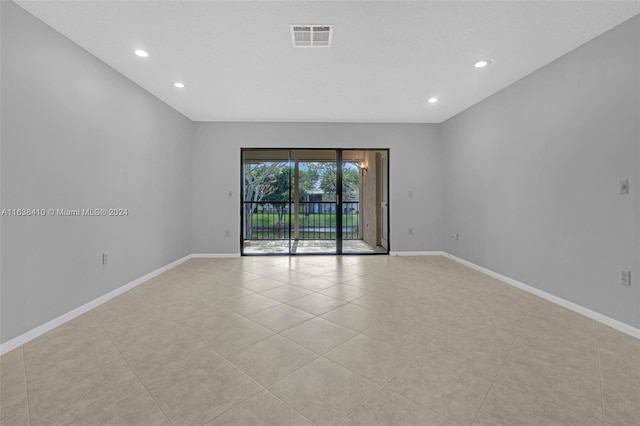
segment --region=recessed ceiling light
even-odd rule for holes
[[[174,85],[174,87],[179,88],[183,88],[186,86],[182,83],[180,82],[176,82],[172,85]]]
[[[149,56],[149,55],[146,51],[139,49],[138,49],[134,52],[137,56],[145,58]]]
[[[434,103],[438,102],[438,98],[433,97],[429,99],[428,98],[428,102],[433,104]]]
[[[492,64],[493,60],[489,59],[484,59],[476,62],[474,65],[475,68],[484,68]]]

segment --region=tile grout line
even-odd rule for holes
[[[383,389],[384,386],[395,377],[406,367],[410,364],[411,360],[409,360],[400,367],[383,383],[379,385],[378,389],[377,389],[350,412],[339,422],[337,426],[341,425],[369,400]],[[424,407],[457,423],[459,422],[435,409],[402,394],[399,395],[416,404],[422,407]],[[357,375],[375,383],[361,374],[350,369],[347,367],[341,365],[343,364],[335,363]],[[408,350],[412,357],[419,356],[420,355]],[[439,330],[437,335],[430,340],[432,341],[443,331]],[[336,362],[326,358],[324,358],[332,362]]]
[[[338,426],[342,425],[350,416],[369,400],[374,396],[381,391],[384,386],[400,372],[404,367],[408,365],[410,361],[405,362],[402,366],[397,369],[392,375],[381,384],[376,383],[357,372],[354,371],[336,362],[326,358],[329,361],[333,362],[342,367],[347,369],[357,375],[369,381],[378,385],[378,388],[373,392],[352,410],[338,423]]]
[[[339,422],[337,426],[341,425],[351,416],[362,406],[369,400],[374,396],[381,391],[384,386],[391,380],[404,368],[412,361],[408,360],[400,367],[386,380],[381,384],[376,383],[357,372],[356,372],[341,364],[326,358],[324,358],[339,365],[342,367],[347,369],[355,374],[368,380],[379,386],[375,391],[359,404],[351,411]],[[411,356],[415,356],[415,353],[408,351],[411,355]],[[364,335],[370,337],[370,336]]]
[[[143,387],[148,396],[151,398],[165,418],[169,423],[169,424],[173,425],[173,422],[169,418],[160,405],[151,394],[144,383],[140,378],[135,370],[131,366],[126,358],[122,353],[118,346],[105,331],[102,325],[99,321],[95,321],[100,328],[103,332],[109,341],[115,348],[122,359],[135,376],[138,381]],[[174,323],[176,322],[172,320]]]
[[[273,395],[279,400],[299,414],[304,418],[310,421],[310,423],[315,424],[304,415],[271,392],[265,387],[250,376],[228,359],[224,355],[212,348],[213,352],[214,352],[222,359],[238,371],[260,387],[263,390],[268,392]],[[238,403],[226,410],[210,419],[204,421],[202,424],[203,425],[211,421],[225,413],[237,407],[260,392],[260,390],[250,395],[246,398],[242,400]],[[177,323],[176,325],[184,330],[202,343],[207,344],[211,344],[208,341],[192,333],[190,330],[183,327]],[[279,334],[275,333],[265,338],[253,343],[249,346],[256,344],[274,336]],[[312,361],[299,368],[302,368],[319,357],[315,357]],[[273,331],[271,330],[267,328],[268,330]]]
[[[596,348],[598,356],[598,361],[599,383],[600,387],[601,405],[603,424],[603,426],[606,425],[605,413],[604,406],[604,393],[602,375],[601,363],[600,348],[598,344],[596,342]]]
[[[315,423],[310,420],[296,409],[281,399],[267,388],[258,382],[229,360],[221,354],[218,353],[220,357],[228,363],[239,372],[244,375],[260,387],[262,390],[267,392],[275,397],[293,410],[299,414],[304,418],[308,420],[315,425]],[[206,423],[211,421],[225,413],[237,407],[241,404],[261,392],[260,390],[244,399],[240,402],[232,407],[209,420],[205,421],[203,425]],[[294,372],[308,365],[319,357],[316,357],[308,363],[302,366],[296,370]],[[289,375],[294,373],[292,371]],[[277,380],[279,381],[283,379]]]
[[[460,424],[460,422],[443,413],[432,407],[428,406],[423,403],[403,394],[397,393],[401,396],[411,401],[420,406],[428,409],[451,420],[456,423]],[[384,383],[381,387],[385,385],[402,370],[405,366],[409,364],[410,361],[402,367],[398,369],[388,381]],[[436,339],[444,330],[438,330],[438,333],[431,339],[430,343]],[[408,351],[414,356],[422,356],[414,352]],[[481,377],[471,373],[470,374],[476,377]]]
[[[517,339],[520,336],[521,330],[519,326],[516,335],[510,345],[508,350],[506,354],[502,360],[500,365],[491,381],[491,385],[484,396],[482,401],[477,410],[471,422],[471,426],[475,422],[481,409],[485,402],[488,395],[496,382],[496,379],[505,361],[508,357]]]
[[[494,383],[499,385],[524,394],[527,395],[536,400],[540,400],[559,406],[559,405],[556,401],[541,397],[529,392],[528,390],[521,389],[514,386],[497,382],[494,379]],[[582,370],[567,366],[560,366],[561,369],[575,372],[581,375],[585,375],[591,377],[595,376]],[[532,330],[518,326],[518,338],[523,333],[531,331]],[[531,358],[542,361],[546,363],[554,364],[536,356],[526,354]],[[582,412],[573,408],[566,407],[566,409],[574,413],[579,414]],[[596,343],[596,348],[598,351],[598,357],[599,369],[600,367],[599,347]],[[514,340],[509,351],[510,354],[516,340]],[[604,422],[604,413],[603,411],[602,416],[603,424]],[[603,398],[603,394],[601,391],[601,398]]]
[[[26,393],[27,412],[29,425],[31,425],[31,405],[29,399],[29,388],[27,376],[27,365],[25,356],[24,351],[24,345],[20,346],[20,350],[22,354],[22,359],[24,370],[25,389]]]

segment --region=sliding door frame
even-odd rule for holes
[[[240,209],[240,227],[239,231],[240,241],[240,256],[294,256],[327,255],[333,256],[338,255],[350,256],[355,255],[388,255],[391,251],[391,238],[390,219],[391,215],[390,188],[391,177],[390,166],[390,157],[391,153],[389,148],[316,148],[298,147],[294,148],[262,147],[243,147],[240,151],[240,189],[239,193]],[[289,220],[289,242],[287,254],[279,253],[244,253],[244,236],[245,218],[244,205],[245,201],[244,186],[245,185],[243,172],[245,151],[288,151],[288,162],[291,163],[292,159],[292,152],[297,150],[316,151],[335,151],[336,155],[336,249],[336,253],[292,253],[292,237],[291,220]],[[382,225],[387,227],[388,245],[386,252],[362,253],[343,253],[343,231],[342,227],[343,223],[341,211],[343,202],[343,151],[385,151],[388,159],[387,168],[387,192],[389,199],[387,205],[387,223]],[[292,172],[289,175],[289,203],[292,204],[292,184]]]

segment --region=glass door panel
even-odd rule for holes
[[[338,229],[336,221],[337,203],[339,196],[337,181],[337,159],[336,150],[322,150],[310,149],[308,150],[292,150],[291,155],[293,166],[293,206],[292,229],[293,240],[292,253],[299,254],[337,254]]]
[[[342,186],[343,202],[342,206],[343,222],[343,254],[352,254],[388,253],[387,249],[381,244],[381,240],[387,233],[386,215],[380,210],[382,194],[386,194],[386,181],[381,178],[387,174],[386,164],[382,167],[380,159],[388,154],[386,150],[343,150],[342,175]]]
[[[292,205],[291,201],[292,165],[289,150],[243,150],[242,155],[243,195],[242,216],[243,220],[242,233],[242,254],[291,254],[291,221]]]

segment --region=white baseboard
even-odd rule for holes
[[[0,345],[0,355],[10,351],[73,319],[135,287],[192,258],[234,258],[239,257],[240,253],[231,253],[213,254],[201,253],[199,254],[191,254],[155,270],[81,306]],[[390,252],[390,256],[430,256],[439,255],[444,256],[487,275],[583,315],[602,323],[624,333],[640,339],[640,329],[634,327],[548,293],[475,264],[442,251],[406,251],[402,252]]]
[[[561,306],[592,319],[633,337],[640,339],[640,329],[614,319],[584,307],[528,285],[485,268],[445,252],[445,256],[457,262],[518,288]]]
[[[235,258],[240,257],[240,253],[196,253],[190,255],[190,258]]]
[[[190,259],[194,255],[188,255],[151,272],[114,290],[64,314],[2,344],[0,344],[0,355],[8,352],[73,319],[108,301],[133,288]]]
[[[388,254],[391,256],[435,256],[440,255],[445,257],[446,253],[442,251],[392,251]]]

